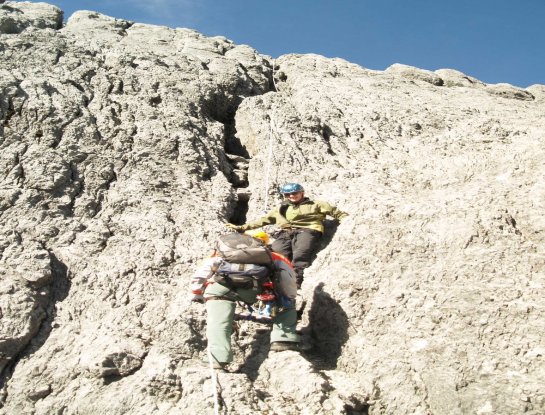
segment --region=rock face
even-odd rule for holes
[[[310,351],[268,353],[268,327],[249,321],[240,322],[233,342],[236,356],[230,372],[217,376],[221,408],[225,413],[324,414],[497,414],[542,414],[545,410],[544,319],[545,209],[545,86],[535,85],[523,91],[506,84],[488,85],[454,70],[427,71],[396,64],[384,71],[371,71],[342,60],[312,55],[287,55],[275,60],[221,37],[207,38],[191,30],[142,25],[89,12],[74,13],[62,27],[62,11],[43,3],[6,2],[0,10],[0,414],[148,414],[213,413],[213,379],[199,363],[205,351],[204,307],[189,302],[188,279],[197,262],[207,255],[224,222],[254,219],[276,204],[276,187],[286,181],[301,181],[311,197],[332,201],[351,216],[340,225],[328,221],[322,247],[303,284],[304,312],[300,327]]]

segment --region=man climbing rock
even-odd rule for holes
[[[295,275],[291,263],[279,254],[273,252],[266,246],[269,236],[264,232],[259,232],[256,236],[235,234],[225,235],[218,240],[217,250],[199,266],[191,278],[192,302],[206,302],[207,324],[206,332],[208,347],[205,363],[210,364],[216,369],[224,369],[233,359],[231,340],[236,302],[242,302],[250,305],[255,303],[258,295],[263,291],[264,283],[271,281],[273,270],[277,270],[275,281],[275,311],[272,321],[273,326],[270,338],[270,351],[299,350],[299,336],[296,332],[297,314],[295,307]],[[265,269],[264,275],[260,277],[260,267]],[[244,263],[238,263],[236,258],[240,258]],[[263,252],[269,260],[264,260]],[[253,255],[256,263],[251,263]]]
[[[313,201],[306,197],[303,186],[297,183],[287,183],[280,188],[280,192],[285,199],[280,205],[259,219],[240,226],[232,224],[225,225],[239,232],[258,228],[270,224],[277,224],[281,229],[272,245],[272,250],[283,255],[293,262],[297,276],[297,284],[300,288],[304,278],[304,271],[310,264],[313,256],[317,249],[324,230],[324,220],[328,215],[340,221],[349,215],[326,201]]]

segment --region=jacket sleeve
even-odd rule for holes
[[[259,228],[266,225],[276,223],[276,218],[278,213],[278,208],[277,208],[270,211],[264,216],[254,221],[249,222],[244,225],[241,226],[241,230],[245,231],[248,230]]]
[[[195,271],[191,277],[190,282],[191,293],[195,295],[202,295],[204,291],[205,282],[214,275],[215,271],[223,259],[219,257],[211,257],[204,260]]]
[[[339,220],[339,222],[343,222],[341,221],[348,216],[348,213],[342,211],[335,206],[327,202],[320,201],[319,204],[321,212],[334,218],[335,219]]]

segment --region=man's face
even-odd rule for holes
[[[301,201],[302,200],[304,196],[304,192],[295,192],[291,193],[285,193],[283,194],[286,199],[293,203],[297,203]]]

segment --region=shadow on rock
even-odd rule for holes
[[[40,295],[36,294],[36,307],[40,308],[43,315],[35,332],[27,344],[18,354],[13,357],[12,361],[5,369],[2,373],[0,379],[0,388],[3,388],[5,384],[9,379],[18,363],[21,359],[34,353],[44,345],[48,338],[54,326],[54,322],[56,315],[56,303],[62,301],[67,297],[70,290],[71,284],[68,274],[68,267],[63,263],[50,251],[50,264],[53,278],[50,284],[44,287],[35,287],[36,292],[40,292]],[[41,294],[46,293],[46,295]]]
[[[54,279],[52,285],[52,302],[51,306],[54,308],[55,303],[62,301],[67,297],[70,290],[71,284],[68,274],[68,270],[67,266],[63,263],[51,252],[51,267],[54,275]],[[49,316],[54,318],[54,315]]]
[[[255,381],[259,374],[259,369],[264,361],[267,359],[269,351],[270,337],[270,329],[266,328],[258,328],[254,334],[250,352],[246,358],[242,366],[240,367],[239,372],[246,374],[251,381]]]
[[[316,368],[329,370],[337,367],[337,361],[341,354],[343,346],[348,339],[348,328],[349,324],[347,315],[335,299],[323,290],[324,284],[320,283],[314,290],[311,309],[309,311],[309,323],[302,331],[304,340],[305,336],[309,337],[313,347],[304,355]]]
[[[22,354],[26,355],[31,354],[40,349],[47,340],[54,326],[54,322],[56,315],[56,304],[64,300],[68,295],[71,286],[71,282],[69,278],[67,266],[63,263],[50,251],[51,267],[53,278],[49,288],[50,292],[48,301],[43,306],[46,312],[46,317],[41,326],[39,331],[36,336],[31,342],[29,348]]]

